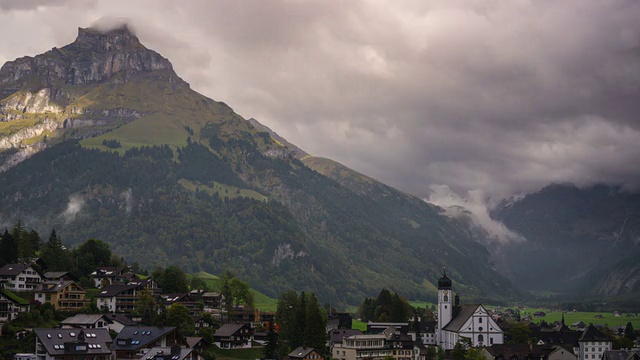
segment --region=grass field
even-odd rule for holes
[[[273,299],[262,293],[254,289],[249,289],[253,293],[254,299],[254,307],[263,311],[275,311],[277,307],[277,299]],[[204,280],[208,287],[213,291],[219,291],[221,284],[221,278],[215,275],[205,272],[199,272],[192,275]]]
[[[367,323],[363,322],[359,320],[353,319],[352,324],[352,329],[357,329],[363,331],[363,332],[367,330]]]

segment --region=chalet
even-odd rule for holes
[[[612,340],[605,335],[594,326],[591,323],[583,332],[578,341],[578,360],[582,360],[601,359],[605,351],[612,350]]]
[[[188,347],[193,349],[199,352],[205,349],[206,345],[205,341],[204,341],[203,337],[185,337],[185,341]]]
[[[130,326],[125,326],[114,340],[112,347],[116,354],[116,358],[139,358],[151,349],[155,347],[169,347],[176,344],[177,334],[175,327]]]
[[[332,357],[337,360],[351,360],[362,359],[381,360],[388,356],[391,356],[399,360],[412,360],[416,355],[416,350],[411,337],[398,331],[394,327],[390,327],[381,333],[377,334],[353,335],[344,338],[342,343],[333,345]]]
[[[77,282],[80,280],[75,276],[67,271],[48,271],[50,272],[45,272],[43,276],[43,281],[73,281]]]
[[[34,290],[34,299],[41,304],[49,303],[54,305],[55,309],[61,311],[79,311],[89,304],[90,300],[85,299],[86,291],[81,287],[72,281],[67,281],[57,282],[44,282],[38,285]]]
[[[110,348],[111,338],[107,329],[93,329],[89,330],[79,329],[35,329],[36,339],[36,360],[82,359],[109,360],[113,357]]]
[[[12,291],[20,292],[23,291],[30,291],[34,289],[38,283],[42,282],[42,276],[31,264],[7,264],[0,269],[0,287]]]
[[[183,305],[189,310],[191,316],[195,316],[201,314],[203,310],[203,305],[196,296],[191,295],[191,293],[178,293],[176,294],[160,294],[159,296],[161,299],[164,306],[168,307],[176,303]]]
[[[204,306],[204,311],[210,311],[210,310],[223,308],[226,305],[224,296],[220,293],[216,292],[204,292],[199,295],[202,302]]]
[[[62,321],[61,324],[63,328],[68,328],[101,329],[105,329],[109,330],[109,325],[113,322],[104,314],[78,314]]]
[[[214,334],[214,342],[220,349],[245,348],[252,348],[253,330],[250,323],[243,323],[241,324],[223,324]]]
[[[128,272],[128,267],[101,267],[98,268],[90,274],[90,278],[94,283],[96,288],[102,288],[108,285],[115,284],[125,284],[130,281],[139,280],[135,274]]]
[[[100,309],[106,310],[113,313],[118,312],[131,313],[137,306],[138,293],[143,290],[146,290],[153,294],[158,291],[157,283],[151,279],[147,279],[143,280],[131,282],[125,285],[123,284],[114,284],[105,286],[99,293],[95,295],[97,307]]]
[[[317,351],[315,349],[301,346],[297,348],[288,354],[288,360],[324,360],[324,357]]]
[[[8,322],[16,318],[18,314],[24,312],[28,312],[30,308],[30,302],[14,294],[8,290],[0,290],[0,323]]]

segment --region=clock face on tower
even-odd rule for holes
[[[446,297],[448,294],[448,290],[443,290],[443,295]]]

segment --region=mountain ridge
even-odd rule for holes
[[[445,259],[461,293],[468,297],[505,299],[519,296],[516,287],[491,267],[487,249],[473,240],[464,225],[444,215],[439,208],[347,168],[331,160],[313,157],[254,120],[245,120],[225,104],[210,99],[192,90],[176,73],[165,58],[140,44],[125,28],[110,32],[80,30],[77,42],[22,62],[29,65],[5,65],[0,87],[0,112],[5,127],[0,127],[0,138],[6,138],[11,124],[13,133],[48,122],[58,127],[21,140],[10,149],[0,153],[0,160],[7,160],[32,146],[34,153],[0,172],[0,181],[7,185],[0,189],[0,219],[6,222],[21,219],[26,226],[54,228],[72,244],[94,237],[109,242],[116,252],[147,267],[175,264],[191,271],[221,272],[228,269],[249,280],[252,286],[271,296],[288,289],[314,291],[324,298],[354,305],[384,286],[416,299],[433,298],[433,284],[439,276]],[[41,99],[30,103],[27,94],[41,94]],[[42,105],[57,106],[56,112]],[[18,97],[19,107],[11,104]]]

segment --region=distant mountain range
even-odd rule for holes
[[[435,286],[445,260],[457,290],[466,298],[503,300],[518,298],[519,293],[513,283],[494,269],[487,249],[464,223],[445,215],[440,208],[381,183],[329,159],[313,157],[253,119],[245,120],[222,102],[214,101],[196,92],[175,73],[169,60],[143,46],[127,26],[106,32],[80,28],[76,42],[33,57],[24,57],[4,64],[0,70],[0,186],[0,223],[9,226],[18,219],[44,234],[53,227],[69,245],[94,237],[108,242],[116,253],[149,268],[176,264],[188,270],[218,273],[229,269],[261,291],[273,297],[288,289],[315,291],[324,302],[356,304],[385,287],[413,299],[434,300]]]
[[[515,282],[535,290],[575,294],[583,298],[640,295],[640,194],[625,192],[619,188],[600,185],[581,189],[571,185],[551,185],[514,202],[504,203],[493,211],[492,216],[501,221],[511,229],[526,237],[527,241],[506,246],[502,249],[502,257]]]

